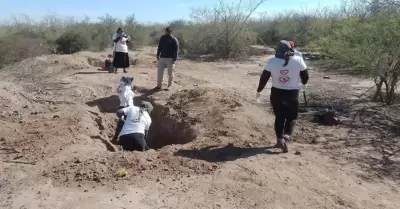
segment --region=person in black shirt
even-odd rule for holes
[[[165,31],[165,34],[160,38],[157,51],[157,55],[156,57],[158,61],[157,72],[157,84],[156,89],[159,90],[162,88],[163,77],[165,68],[166,66],[168,69],[168,77],[169,75],[168,84],[168,88],[172,87],[174,76],[173,70],[175,66],[175,63],[177,59],[179,47],[179,43],[177,39],[171,34],[173,30],[169,27],[167,27]]]

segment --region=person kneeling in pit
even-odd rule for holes
[[[129,106],[121,109],[117,111],[117,115],[120,120],[124,120],[124,124],[119,134],[119,143],[124,150],[131,151],[146,151],[147,145],[146,140],[148,135],[148,131],[152,122],[150,115],[151,111],[152,111],[153,107],[151,103],[143,101],[140,106]]]

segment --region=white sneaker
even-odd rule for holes
[[[283,137],[282,138],[286,140],[284,141],[291,141],[291,137],[289,135],[285,134],[281,136]]]

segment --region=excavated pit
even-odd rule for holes
[[[185,144],[193,141],[197,138],[197,134],[196,130],[191,127],[191,125],[183,120],[179,120],[173,117],[170,113],[169,108],[165,107],[161,105],[153,104],[154,108],[151,114],[152,122],[147,140],[148,147],[152,149],[159,149],[163,147],[168,145],[181,144]]]
[[[162,105],[156,104],[152,102],[153,106],[153,110],[150,115],[152,119],[152,124],[149,131],[149,135],[147,139],[147,144],[149,148],[154,149],[159,149],[163,147],[168,145],[181,144],[185,144],[191,142],[197,138],[197,134],[195,129],[193,129],[191,125],[183,119],[179,120],[170,113],[170,109]],[[115,113],[118,108],[118,96],[110,96],[85,103],[92,107],[96,105],[100,112],[105,113],[112,114],[114,115],[106,118],[111,119],[115,117],[115,120],[107,120],[103,126],[99,126],[100,130],[105,130],[110,138],[115,131],[116,121]],[[149,101],[149,98],[143,98],[137,96],[134,101],[135,105],[139,105],[142,100]]]

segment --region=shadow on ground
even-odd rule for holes
[[[185,150],[179,150],[173,155],[178,156],[185,157],[193,159],[203,160],[209,162],[222,162],[233,161],[241,158],[245,158],[253,156],[260,154],[278,154],[281,152],[274,152],[269,150],[274,147],[257,147],[247,148],[237,147],[230,144],[223,147],[210,146],[201,149]]]
[[[84,75],[99,74],[109,74],[109,72],[105,71],[87,71],[83,72],[78,72],[71,75]]]
[[[107,113],[116,113],[116,112],[118,109],[120,102],[119,104],[119,99],[117,95],[113,95],[111,96],[102,98],[87,102],[86,104],[91,107],[97,106],[100,112]]]

